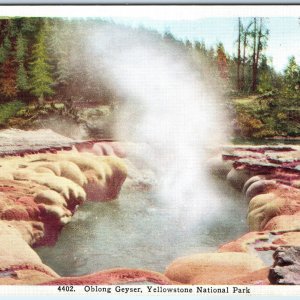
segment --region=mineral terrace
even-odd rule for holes
[[[77,141],[60,136],[49,130],[26,132],[18,130],[4,130],[0,135],[0,284],[42,284],[46,285],[61,284],[113,284],[133,282],[164,284],[300,284],[300,148],[295,146],[225,146],[220,153],[209,161],[211,173],[222,178],[241,191],[241,201],[249,201],[248,217],[249,232],[237,239],[220,246],[216,253],[201,253],[179,258],[166,267],[165,275],[149,270],[125,269],[103,270],[93,274],[76,277],[62,277],[43,263],[34,250],[37,246],[55,244],[60,231],[71,219],[78,206],[85,201],[111,201],[117,197],[127,176],[126,154],[121,143],[110,141]]]

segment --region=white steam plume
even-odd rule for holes
[[[194,67],[190,56],[181,48],[169,42],[164,41],[155,34],[142,31],[107,26],[90,34],[86,47],[96,66],[98,61],[104,66],[104,70],[110,78],[110,82],[124,101],[121,110],[122,114],[117,121],[116,136],[123,140],[147,143],[150,150],[143,155],[147,164],[151,164],[157,175],[159,182],[159,194],[165,203],[185,220],[201,219],[206,220],[212,217],[220,208],[220,196],[215,193],[213,185],[206,171],[205,163],[211,147],[218,146],[224,140],[226,123],[222,113],[219,108],[220,104],[216,93],[209,88],[209,80],[201,79],[199,71]]]

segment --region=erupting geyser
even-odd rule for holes
[[[186,217],[191,221],[195,217],[199,223],[199,217],[206,221],[220,210],[220,196],[216,193],[212,183],[207,174],[205,162],[212,148],[217,146],[225,140],[226,132],[226,122],[221,108],[220,99],[217,93],[209,88],[206,83],[210,80],[204,80],[205,71],[202,67],[201,73],[194,65],[191,55],[182,49],[172,41],[160,40],[156,34],[139,30],[122,29],[114,27],[109,28],[105,27],[96,32],[92,32],[86,46],[89,50],[87,54],[93,62],[101,61],[102,67],[95,70],[95,76],[106,73],[110,83],[123,101],[121,105],[116,127],[115,134],[118,139],[148,144],[147,152],[142,153],[144,159],[155,170],[159,183],[158,191],[161,198],[182,217]]]

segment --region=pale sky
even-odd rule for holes
[[[294,55],[300,65],[300,25],[298,18],[300,15],[300,6],[296,6],[292,5],[288,6],[250,6],[246,5],[242,6],[226,6],[222,5],[216,6],[208,6],[194,5],[178,6],[174,5],[164,6],[103,6],[0,6],[0,16],[43,16],[48,17],[52,16],[59,17],[96,17],[109,19],[130,26],[142,26],[156,30],[161,33],[169,30],[177,39],[196,41],[204,40],[207,46],[211,46],[219,42],[223,43],[227,52],[232,55],[236,49],[235,42],[237,38],[237,17],[247,18],[252,17],[268,17],[267,23],[270,33],[266,54],[272,58],[274,67],[277,71],[281,71],[286,67],[289,56]]]
[[[216,18],[205,18],[197,20],[157,20],[133,18],[116,18],[109,18],[117,23],[135,27],[141,26],[155,30],[161,33],[168,31],[172,33],[177,38],[182,40],[199,41],[203,40],[207,46],[214,46],[219,42],[223,43],[227,53],[232,54],[237,52],[236,48],[237,32],[238,28],[237,23],[237,18],[226,18],[222,17]],[[274,68],[278,71],[282,71],[286,67],[289,57],[294,55],[300,65],[300,23],[297,17],[271,17],[266,20],[266,25],[270,32],[267,47],[265,51],[266,55],[272,58]],[[249,18],[244,18],[243,20],[246,24]]]

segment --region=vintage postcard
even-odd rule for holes
[[[199,5],[123,6],[8,6],[0,9],[0,295],[11,295],[23,292],[44,295],[118,295],[123,296],[202,295],[300,295],[300,18],[300,6],[203,6]]]

